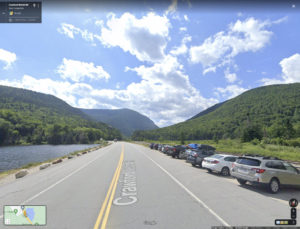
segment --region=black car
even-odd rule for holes
[[[202,167],[202,163],[204,158],[207,157],[211,156],[215,154],[215,148],[211,146],[207,145],[200,144],[197,149],[193,150],[192,151],[187,157],[186,161],[192,164],[192,166],[194,166],[198,165],[201,167]]]
[[[174,158],[178,158],[179,159],[183,158],[183,154],[186,149],[186,146],[182,145],[175,145],[172,149],[172,151],[170,155]]]
[[[149,149],[153,149],[154,145],[154,143],[150,143],[149,147],[151,148]]]
[[[158,149],[158,145],[160,144],[154,144],[153,149],[157,150]]]

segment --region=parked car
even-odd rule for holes
[[[198,144],[194,143],[190,143],[192,144],[189,144],[188,143],[187,148],[192,149],[197,149],[198,148]]]
[[[171,156],[173,152],[174,146],[168,146],[168,149],[166,154],[169,156]]]
[[[158,145],[160,144],[154,144],[153,149],[157,150],[158,149]]]
[[[260,185],[266,186],[271,193],[277,193],[281,187],[288,186],[293,186],[300,187],[300,171],[294,167],[289,163],[284,161],[277,158],[270,157],[256,156],[252,156],[246,155],[238,158],[235,163],[234,161],[231,171],[231,175],[236,178],[239,183],[243,185],[247,182]]]
[[[167,154],[167,153],[169,149],[169,147],[172,147],[168,145],[164,145],[162,152],[166,154]]]
[[[201,167],[202,167],[202,163],[204,158],[214,155],[215,151],[215,148],[211,146],[202,144],[197,146],[199,147],[198,148],[192,151],[187,157],[187,162],[191,163],[193,167],[194,166],[198,165]]]
[[[186,163],[187,161],[188,163],[187,158],[190,154],[191,156],[191,152],[192,154],[194,149],[187,148],[182,155],[182,158],[186,159]]]
[[[172,149],[172,151],[170,155],[174,158],[176,158],[181,159],[183,154],[186,149],[186,146],[182,145],[175,145]]]
[[[150,149],[153,149],[154,145],[154,143],[150,143],[149,145]]]
[[[161,144],[158,144],[158,149],[157,149],[159,152],[162,146]]]
[[[232,168],[232,164],[236,161],[237,157],[238,156],[229,155],[217,154],[213,155],[214,156],[204,158],[202,165],[202,167],[207,169],[210,172],[215,171],[220,173],[224,176],[230,176],[230,169]]]

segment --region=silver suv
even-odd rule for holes
[[[277,193],[282,186],[293,186],[300,187],[300,171],[294,167],[290,164],[284,161],[277,158],[270,157],[256,156],[252,156],[247,155],[240,157],[233,163],[231,170],[231,176],[235,177],[240,184],[243,185],[247,182],[255,184],[259,184],[267,186],[271,193]]]

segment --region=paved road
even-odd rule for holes
[[[215,174],[209,174],[204,170],[195,168],[181,160],[173,159],[157,151],[149,149],[139,145],[117,142],[107,147],[62,163],[4,185],[0,185],[0,206],[25,204],[36,205],[47,205],[47,226],[39,227],[52,229],[68,228],[72,229],[99,228],[124,229],[159,228],[209,228],[213,226],[246,226],[273,226],[275,218],[290,218],[288,200],[293,197],[300,199],[300,191],[293,189],[284,190],[276,195],[269,194],[262,189],[253,188],[252,186],[240,187],[234,179],[221,177]],[[13,228],[4,226],[2,221],[0,228]]]

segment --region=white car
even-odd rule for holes
[[[208,170],[208,172],[210,172],[215,171],[220,173],[224,176],[229,176],[230,174],[230,168],[231,168],[233,163],[236,161],[237,157],[232,155],[216,154],[215,155],[208,157],[204,158],[202,165],[202,167]]]

